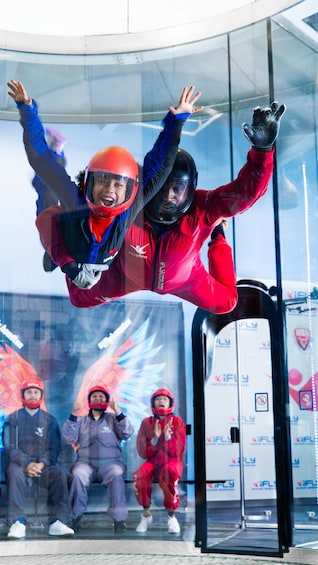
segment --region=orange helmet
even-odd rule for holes
[[[35,377],[32,377],[27,380],[24,381],[21,385],[21,396],[24,407],[25,406],[32,409],[33,408],[39,408],[40,405],[44,395],[44,388],[42,383],[39,379]],[[24,391],[31,388],[35,388],[41,391],[41,396],[40,400],[32,401],[28,401],[24,399]]]
[[[174,397],[172,393],[168,389],[162,388],[154,392],[151,397],[151,409],[153,413],[155,416],[168,415],[172,413],[174,409]],[[166,409],[162,407],[160,408],[155,408],[154,403],[155,398],[159,396],[165,396],[169,398],[170,402],[170,406]]]
[[[97,216],[104,217],[116,216],[127,210],[135,199],[138,188],[139,180],[139,170],[138,165],[132,154],[122,147],[116,146],[109,146],[101,150],[92,157],[85,170],[84,185],[84,191],[87,204],[93,214]],[[92,199],[92,192],[94,184],[94,173],[104,173],[108,174],[112,177],[127,181],[127,185],[125,201],[114,208],[110,208],[106,206],[96,206]]]

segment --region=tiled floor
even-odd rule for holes
[[[54,565],[58,563],[64,565],[189,565],[255,565],[280,563],[298,565],[318,565],[318,550],[298,549],[293,548],[282,558],[272,558],[214,553],[204,554],[194,545],[194,527],[192,523],[183,524],[180,536],[168,534],[166,530],[166,517],[160,514],[156,515],[153,528],[145,534],[136,534],[135,528],[140,516],[139,512],[128,524],[127,532],[118,535],[114,534],[111,520],[104,519],[99,522],[87,519],[84,523],[81,531],[73,537],[67,538],[55,538],[47,536],[47,525],[45,521],[37,523],[33,522],[27,529],[27,537],[22,540],[8,540],[6,536],[7,529],[3,521],[0,526],[0,565]],[[262,541],[255,531],[255,541],[261,545]]]
[[[125,541],[113,540],[88,542],[84,540],[21,541],[2,541],[0,547],[1,553],[0,564],[7,565],[54,565],[58,564],[65,565],[158,565],[264,565],[280,563],[291,565],[317,565],[317,552],[302,550],[293,550],[281,559],[250,556],[203,554],[189,542],[171,542]]]
[[[280,563],[294,565],[318,565],[318,531],[315,537],[315,530],[302,530],[297,534],[299,538],[296,543],[311,543],[317,547],[315,551],[308,545],[303,549],[293,548],[281,558],[268,558],[260,556],[213,553],[203,554],[194,543],[195,529],[193,512],[180,509],[179,516],[181,527],[181,536],[168,534],[166,512],[162,510],[153,511],[155,524],[147,534],[136,534],[135,529],[140,517],[140,509],[130,509],[127,532],[118,535],[114,534],[112,523],[106,513],[87,513],[84,517],[83,528],[72,538],[55,538],[47,536],[47,518],[31,519],[27,529],[27,537],[23,540],[7,540],[7,525],[3,516],[0,520],[0,565],[52,565],[58,563],[64,565],[166,565],[254,565]],[[263,547],[266,540],[262,538],[262,534],[249,530],[248,534],[252,540],[252,545]],[[226,535],[223,535],[223,545],[228,552],[233,550],[226,540]],[[212,532],[216,538],[222,537],[222,533]]]

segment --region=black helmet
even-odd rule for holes
[[[197,183],[198,174],[195,163],[191,155],[186,151],[182,149],[178,149],[174,165],[172,170],[165,184],[155,197],[146,205],[145,210],[147,217],[152,221],[157,223],[168,224],[174,223],[188,210],[192,203],[194,196]],[[187,192],[185,200],[179,205],[164,202],[163,197],[165,189],[170,182],[186,183]]]

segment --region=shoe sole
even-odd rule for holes
[[[48,532],[48,535],[58,537],[72,536],[74,535],[74,531],[72,534],[72,532],[64,533],[52,533]]]

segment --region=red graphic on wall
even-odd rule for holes
[[[125,343],[125,344],[114,352],[106,353],[89,367],[85,374],[76,400],[81,404],[81,409],[76,413],[79,415],[85,415],[89,409],[88,406],[88,392],[90,388],[96,385],[103,385],[109,393],[111,397],[115,395],[117,402],[121,403],[125,400],[118,395],[123,381],[125,379],[133,378],[132,377],[131,373],[118,362],[125,353],[131,348],[133,344],[129,338]]]
[[[310,338],[311,338],[309,329],[307,328],[295,328],[294,330],[294,334],[298,345],[304,350],[306,350],[310,342]]]
[[[163,345],[154,345],[157,338],[156,333],[150,334],[149,329],[149,320],[145,320],[128,338],[123,344],[108,349],[86,370],[76,400],[81,405],[78,415],[85,415],[88,410],[88,392],[91,387],[97,385],[103,385],[109,393],[110,397],[114,397],[121,408],[129,410],[129,419],[135,427],[139,426],[140,420],[148,415],[149,399],[154,389],[159,386],[162,378],[162,373],[166,366],[166,362],[159,362],[155,360]]]
[[[300,409],[305,410],[311,410],[318,411],[318,372],[315,373],[312,378],[310,378],[303,384],[304,377],[300,371],[295,368],[291,368],[288,373],[289,389],[289,393]]]
[[[42,381],[33,366],[26,361],[23,357],[13,350],[7,343],[4,347],[0,345],[0,395],[1,407],[7,415],[22,407],[20,389],[23,381],[31,379],[35,377],[42,382]],[[44,400],[41,404],[41,408],[46,409]]]

